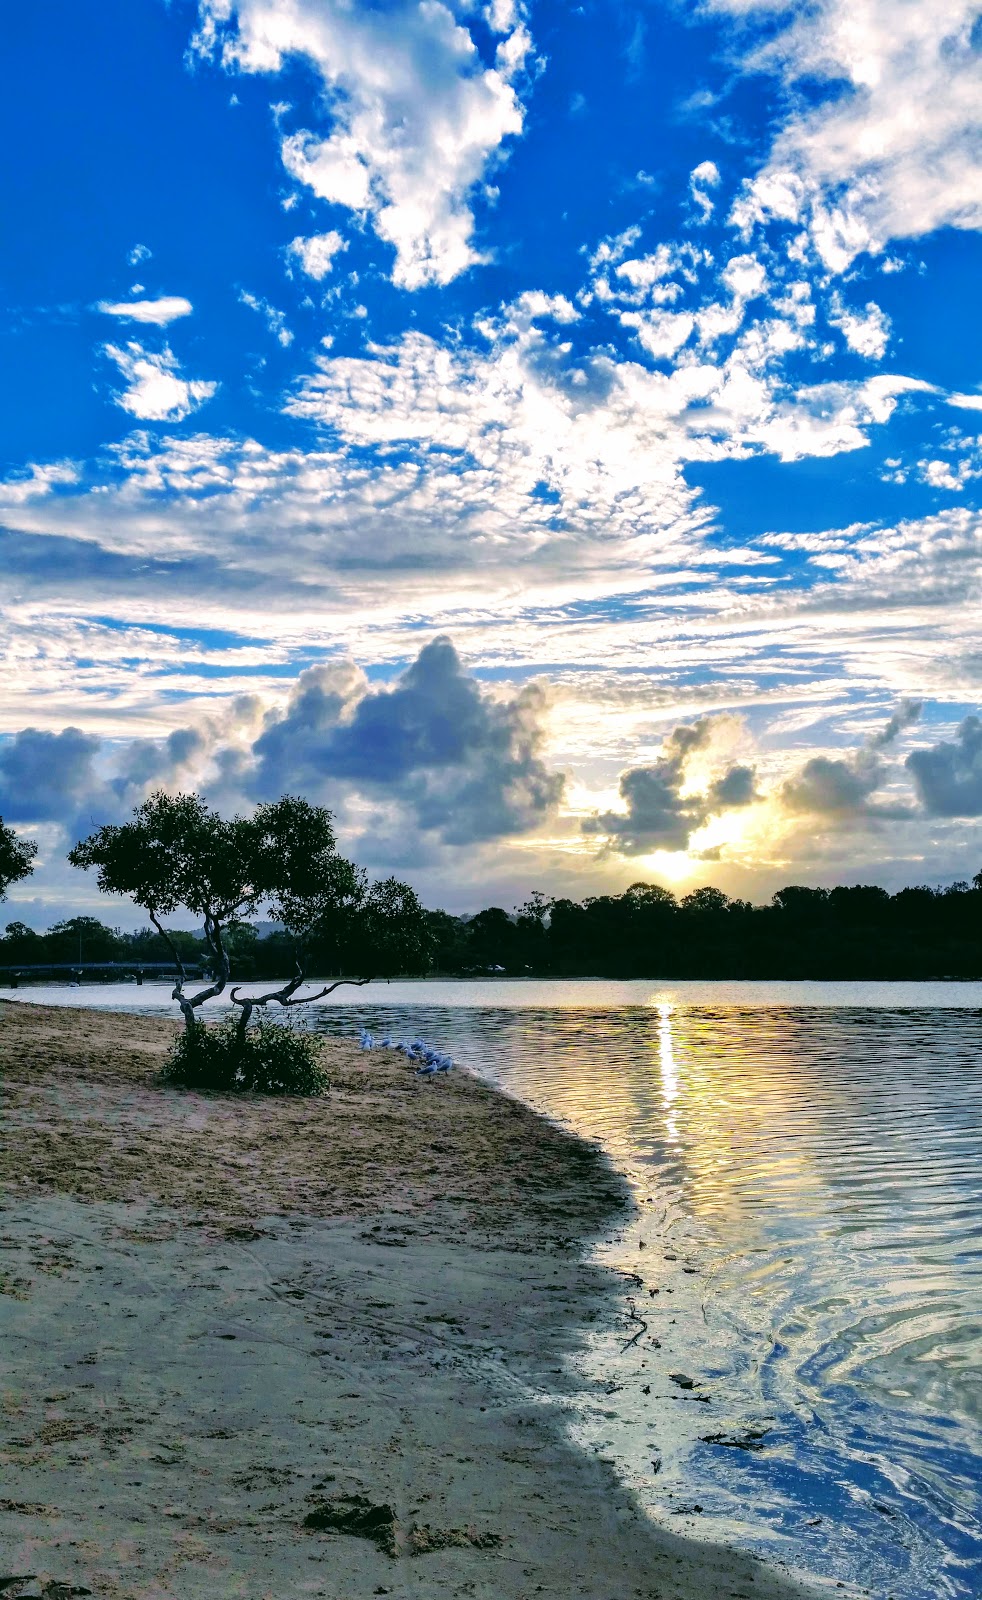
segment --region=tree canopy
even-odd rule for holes
[[[35,842],[18,838],[11,828],[5,825],[0,816],[0,900],[4,899],[10,885],[32,874],[34,869],[33,863],[37,853],[37,846]]]
[[[338,855],[331,811],[290,795],[258,807],[252,816],[223,818],[195,794],[169,795],[159,790],[136,808],[130,822],[103,826],[73,848],[68,858],[75,867],[97,870],[102,893],[128,896],[144,909],[172,952],[179,977],[173,991],[190,1030],[196,1008],[224,991],[230,979],[230,936],[234,943],[238,924],[263,909],[284,927],[290,940],[296,971],[287,984],[260,996],[243,996],[234,988],[229,997],[240,1009],[243,1034],[254,1006],[294,1004],[305,977],[305,953],[311,937],[328,935],[338,948],[357,955],[361,976],[341,979],[306,999],[319,998],[342,982],[366,982],[375,976],[427,968],[431,941],[423,910],[411,888],[391,878],[370,886],[365,871]],[[193,996],[184,995],[185,974],[179,947],[161,919],[181,908],[202,919],[211,965],[212,983]]]

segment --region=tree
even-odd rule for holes
[[[263,995],[243,996],[236,985],[228,996],[240,1009],[239,1036],[243,1040],[253,1010],[275,1001],[282,1006],[302,1003],[295,997],[305,980],[306,947],[313,936],[328,931],[349,944],[356,931],[362,931],[363,977],[340,979],[304,999],[320,999],[344,982],[364,983],[392,965],[400,926],[400,906],[405,914],[407,962],[425,964],[426,952],[412,925],[412,905],[419,906],[411,890],[390,880],[369,890],[364,871],[337,855],[332,813],[293,796],[257,807],[253,817],[222,818],[193,793],[170,796],[159,790],[135,810],[131,822],[104,826],[74,847],[68,858],[75,867],[98,869],[98,886],[103,893],[128,896],[144,909],[170,950],[179,974],[172,995],[180,1006],[189,1035],[196,1026],[195,1011],[207,1000],[223,993],[230,980],[229,930],[264,907],[283,925],[292,941],[296,971],[288,983]],[[202,919],[213,982],[194,995],[185,995],[186,974],[178,943],[161,919],[181,908]],[[374,927],[386,936],[376,956],[364,938],[364,927]],[[388,922],[379,909],[383,902],[388,908]]]
[[[12,883],[19,881],[32,874],[34,869],[33,863],[37,853],[37,844],[33,841],[19,839],[10,827],[5,825],[0,816],[0,900],[5,899],[7,890]]]
[[[55,924],[46,931],[47,958],[62,962],[83,961],[96,962],[118,959],[125,950],[124,942],[118,930],[107,927],[95,918],[88,916],[79,916]]]
[[[512,963],[512,955],[515,943],[515,925],[503,908],[492,906],[481,911],[469,919],[466,936],[469,953],[478,965],[487,969],[497,967],[508,968]]]
[[[726,910],[729,905],[729,897],[722,891],[712,886],[702,886],[683,897],[681,904],[683,911],[691,915],[702,916],[714,916]]]

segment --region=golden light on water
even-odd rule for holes
[[[671,1016],[674,1008],[669,1004],[660,1004],[659,1009],[658,1055],[662,1101],[665,1111],[665,1127],[667,1139],[674,1145],[679,1144],[679,1133],[677,1119],[673,1109],[679,1094],[680,1082],[674,1054]]]

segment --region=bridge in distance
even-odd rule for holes
[[[6,979],[13,988],[18,987],[18,980],[67,973],[78,981],[88,975],[101,976],[119,974],[134,978],[139,987],[145,976],[152,976],[177,979],[179,973],[174,963],[134,962],[71,962],[67,963],[23,963],[14,965],[0,966],[0,979]],[[185,964],[185,977],[199,978],[204,975],[202,967],[193,963]]]

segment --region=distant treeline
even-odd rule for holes
[[[702,887],[679,899],[660,886],[638,882],[621,895],[591,897],[579,902],[535,896],[512,916],[492,907],[466,920],[432,912],[430,921],[437,938],[433,964],[442,972],[466,974],[499,967],[512,974],[662,978],[873,978],[982,977],[982,872],[971,883],[960,882],[943,889],[910,886],[891,896],[880,887],[861,885],[824,890],[791,885],[777,892],[766,907],[731,898],[716,888]]]
[[[908,887],[893,895],[876,886],[859,885],[828,890],[793,886],[777,891],[769,905],[757,906],[705,886],[679,899],[661,886],[639,882],[620,895],[550,900],[538,893],[516,911],[491,906],[470,917],[435,911],[426,913],[432,941],[432,975],[654,978],[873,978],[982,977],[982,873],[946,888]],[[124,934],[88,917],[76,917],[40,934],[11,921],[0,943],[0,966],[102,962],[145,963],[169,961],[171,952],[152,929]],[[283,932],[242,923],[229,930],[232,977],[279,976],[293,971],[293,945]],[[309,942],[307,971],[318,978],[345,972],[345,951],[329,933]],[[174,935],[185,960],[208,966],[204,937],[188,932]]]

